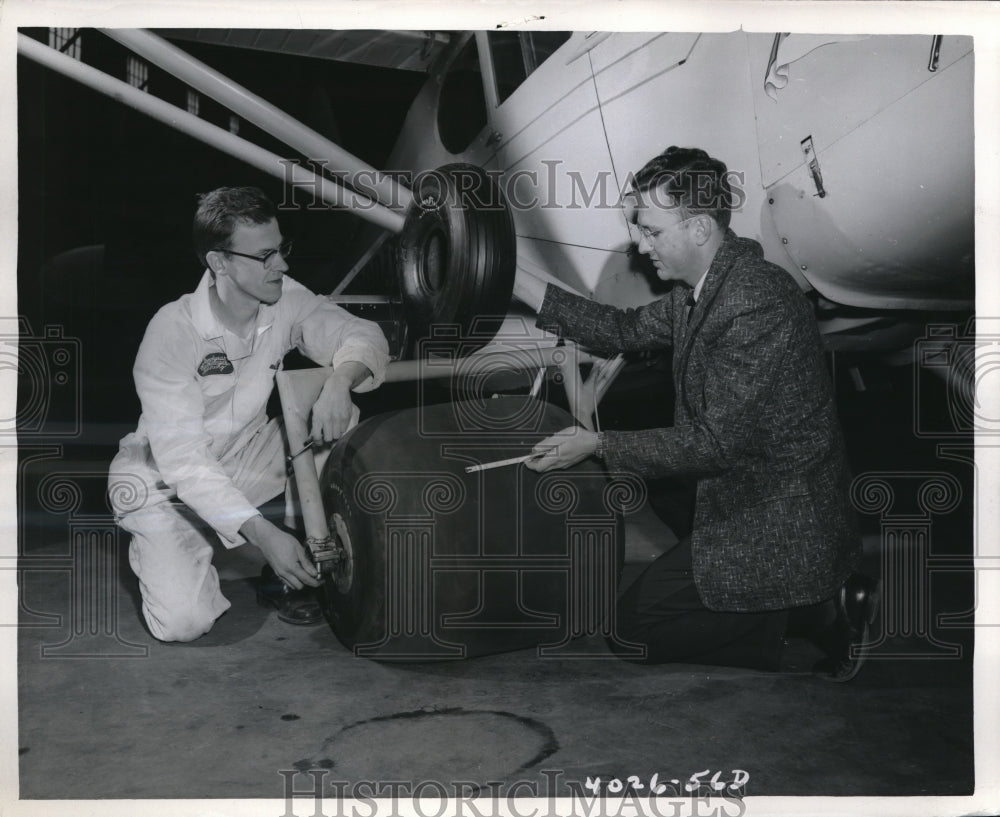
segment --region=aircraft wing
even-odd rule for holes
[[[450,40],[450,33],[435,31],[374,30],[229,29],[194,28],[190,29],[157,29],[156,33],[171,40],[190,41],[362,64],[370,66],[422,72],[427,70],[437,56]]]

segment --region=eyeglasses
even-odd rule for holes
[[[642,238],[650,242],[661,234],[665,228],[651,229],[642,225],[636,224],[636,228]],[[669,226],[677,227],[687,222],[699,217],[701,214],[680,220]]]
[[[292,240],[283,242],[277,249],[271,249],[260,255],[252,255],[228,249],[221,248],[217,251],[246,258],[260,262],[265,268],[270,269],[273,265],[274,259],[277,255],[281,255],[282,259],[287,260],[291,254],[292,244]]]

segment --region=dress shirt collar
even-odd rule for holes
[[[691,299],[696,303],[700,295],[710,268],[704,272],[696,284],[691,295]]]

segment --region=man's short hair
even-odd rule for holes
[[[193,246],[200,263],[207,267],[206,255],[209,251],[229,248],[233,232],[238,224],[265,224],[276,218],[275,204],[257,187],[223,187],[198,196],[198,205],[193,222]]]
[[[724,163],[711,157],[702,149],[670,146],[662,153],[647,162],[635,176],[633,182],[633,192],[645,194],[663,207],[676,206],[682,218],[687,218],[706,213],[724,230],[729,226],[733,201],[733,193],[730,186],[728,169]]]

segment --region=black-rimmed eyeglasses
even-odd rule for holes
[[[242,257],[260,262],[266,268],[270,269],[273,265],[275,257],[279,255],[286,261],[290,256],[292,247],[292,240],[283,242],[277,249],[271,249],[260,255],[252,255],[225,248],[221,248],[217,251]]]

